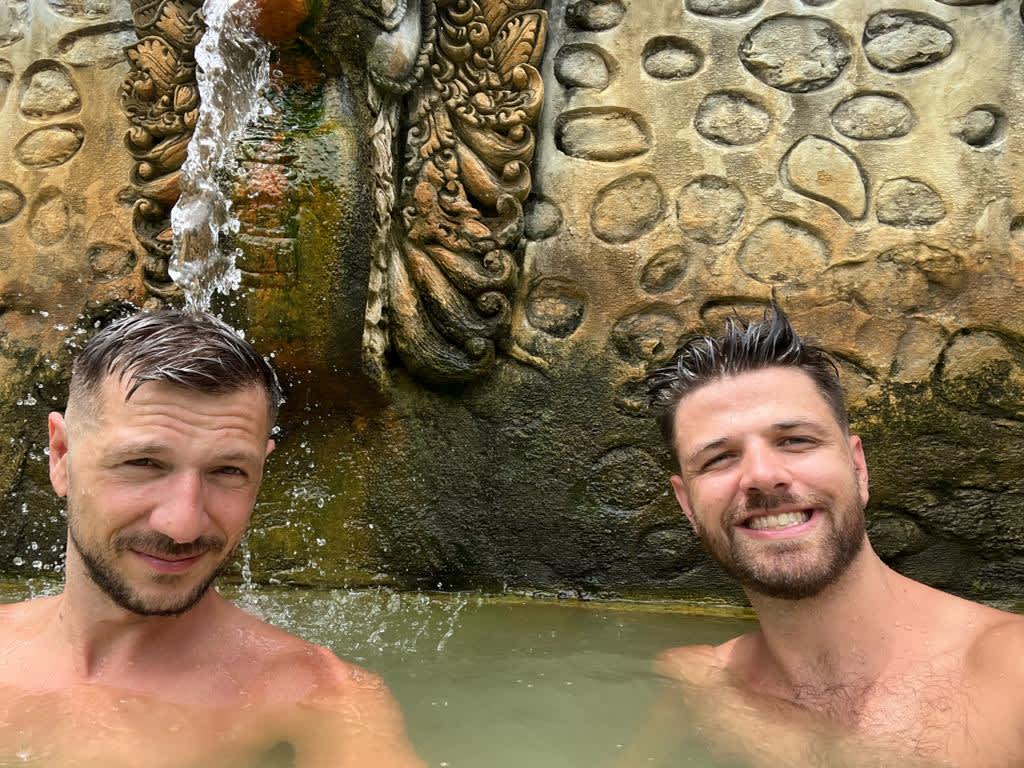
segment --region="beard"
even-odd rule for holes
[[[122,532],[115,535],[107,552],[98,547],[84,546],[84,537],[80,536],[77,515],[72,515],[69,507],[68,524],[69,537],[85,566],[88,576],[109,599],[123,609],[141,616],[177,616],[191,610],[203,597],[230,561],[235,550],[228,551],[206,577],[188,591],[157,598],[149,597],[132,585],[116,564],[116,555],[133,550],[174,557],[189,557],[208,552],[223,552],[226,546],[225,539],[215,536],[204,536],[183,545],[156,531],[130,533]],[[170,586],[183,578],[176,574],[158,574],[150,577],[150,584]]]
[[[722,520],[723,535],[712,535],[695,516],[696,532],[710,555],[745,588],[768,597],[789,600],[800,600],[816,596],[839,579],[862,549],[865,539],[863,508],[855,496],[848,502],[838,507],[831,506],[828,500],[812,494],[804,497],[784,494],[752,494],[741,504],[732,506]],[[737,525],[756,511],[773,509],[783,505],[822,509],[823,538],[812,546],[815,551],[808,551],[808,542],[794,540],[774,541],[756,540],[737,534]]]

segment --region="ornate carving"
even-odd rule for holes
[[[172,245],[170,212],[180,193],[179,176],[198,117],[199,101],[194,50],[204,31],[200,0],[132,0],[133,21],[139,42],[126,49],[132,68],[122,87],[121,98],[122,106],[132,125],[125,138],[127,147],[136,161],[132,180],[139,196],[133,210],[133,224],[137,237],[147,252],[143,269],[143,279],[148,291],[157,297],[166,298],[179,294],[167,271]]]
[[[405,159],[397,215],[382,225],[371,281],[364,350],[368,370],[379,375],[383,372],[383,350],[390,345],[412,373],[433,381],[460,382],[479,376],[493,367],[497,351],[538,366],[545,364],[517,347],[510,337],[512,305],[518,282],[518,263],[523,243],[523,203],[531,188],[530,164],[535,150],[534,128],[542,106],[543,85],[538,66],[545,39],[547,19],[536,0],[436,0],[436,38],[429,54],[429,68],[407,97]],[[374,140],[379,153],[386,150],[389,121],[379,119]],[[377,185],[379,205],[387,205],[388,179]],[[377,163],[377,179],[386,175],[385,163]]]

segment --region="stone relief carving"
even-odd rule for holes
[[[139,41],[126,50],[132,68],[121,89],[122,106],[132,125],[125,138],[127,148],[136,161],[132,181],[139,195],[133,210],[133,228],[146,253],[142,276],[147,292],[164,300],[180,293],[167,272],[172,245],[169,213],[179,195],[179,176],[198,117],[199,100],[193,52],[204,30],[200,3],[189,0],[133,0],[131,4],[134,25]]]
[[[537,0],[429,0],[394,3],[364,0],[356,9],[382,31],[368,52],[368,101],[375,121],[371,130],[374,229],[363,344],[364,366],[376,381],[385,383],[387,351],[394,350],[411,373],[430,380],[459,383],[489,371],[499,352],[543,368],[544,362],[517,347],[509,334],[523,242],[523,204],[531,188],[530,164],[535,150],[534,128],[543,102],[543,81],[538,70],[548,21]],[[136,163],[132,180],[140,196],[134,208],[134,231],[147,252],[142,278],[149,293],[164,300],[179,293],[166,271],[172,248],[169,214],[179,194],[179,174],[196,122],[199,103],[193,51],[204,29],[200,6],[188,0],[136,1],[131,5],[139,42],[127,49],[132,69],[122,88],[122,105],[133,125],[125,141]],[[399,136],[403,115],[409,128]]]
[[[408,121],[403,172],[394,218],[389,215],[392,187],[387,159],[394,111],[380,103],[374,134],[378,239],[375,244],[363,355],[369,372],[382,381],[384,351],[390,346],[413,374],[433,381],[464,382],[489,371],[499,352],[539,366],[544,364],[511,341],[510,326],[524,226],[523,202],[531,190],[530,164],[535,150],[534,128],[543,102],[543,82],[538,69],[544,45],[547,17],[534,0],[443,0],[437,3],[425,76],[416,81],[406,99]],[[393,86],[378,79],[377,88]]]

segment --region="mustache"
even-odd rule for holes
[[[115,551],[120,552],[131,550],[141,551],[155,555],[163,555],[180,558],[196,556],[208,552],[218,552],[224,549],[226,542],[224,538],[217,536],[202,536],[190,542],[180,543],[165,535],[155,531],[145,532],[123,533],[116,535],[112,543]]]

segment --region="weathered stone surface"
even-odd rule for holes
[[[589,44],[569,44],[560,49],[556,55],[554,68],[555,76],[561,84],[569,88],[589,88],[601,90],[607,87],[611,77],[611,67],[609,61],[609,55],[597,46]]]
[[[667,293],[673,291],[681,282],[686,272],[689,258],[681,246],[671,246],[658,252],[645,263],[642,269],[639,281],[641,288],[648,293],[655,294]]]
[[[29,133],[19,142],[15,149],[15,157],[25,166],[33,168],[44,168],[60,165],[71,159],[79,150],[84,139],[84,132],[81,127],[69,125],[43,127]]]
[[[0,109],[2,109],[13,78],[14,71],[11,63],[5,59],[0,59]]]
[[[535,241],[542,240],[552,236],[561,228],[563,219],[559,206],[552,201],[542,197],[533,197],[526,206],[524,223],[526,237],[530,240]]]
[[[647,153],[651,146],[650,133],[646,123],[637,113],[625,109],[611,108],[582,108],[562,113],[556,123],[556,144],[561,151],[570,156],[583,159],[610,162],[626,159]]]
[[[598,192],[591,210],[591,226],[595,234],[602,240],[612,243],[622,243],[637,239],[651,230],[665,215],[665,199],[660,186],[654,176],[646,173],[635,173],[620,178],[610,183]]]
[[[5,4],[3,18],[0,18],[0,48],[12,45],[24,38],[31,19],[28,0],[8,0]]]
[[[867,208],[867,193],[862,170],[854,157],[846,149],[831,141],[820,137],[808,136],[796,143],[787,154],[783,161],[783,175],[794,190],[829,205],[848,221],[863,218]]]
[[[619,25],[622,21],[626,12],[625,4],[619,0],[576,0],[569,5],[566,11],[566,20],[570,26],[587,31],[602,31],[611,29]]]
[[[740,189],[721,177],[711,176],[702,176],[687,184],[682,190],[677,201],[677,217],[680,226],[686,236],[696,241],[711,244],[721,244],[730,239],[741,223],[746,209],[746,199]]]
[[[906,330],[900,340],[891,373],[892,380],[902,384],[913,384],[926,382],[931,378],[933,371],[946,342],[947,334],[941,326],[928,320],[913,319],[908,322]]]
[[[837,131],[850,138],[861,140],[881,140],[905,136],[912,130],[915,121],[913,112],[909,104],[900,95],[881,93],[862,93],[854,96],[840,103],[832,113],[831,120]]]
[[[879,222],[892,226],[908,228],[929,226],[943,219],[946,213],[945,206],[937,192],[924,182],[907,178],[899,178],[886,181],[878,190],[876,206],[876,214]]]
[[[829,261],[829,248],[822,238],[800,222],[782,218],[773,218],[759,224],[742,244],[737,257],[741,268],[748,275],[758,281],[771,284],[783,282],[809,282],[822,271]]]
[[[25,204],[25,200],[24,196],[18,188],[7,182],[0,181],[0,224],[5,224],[15,218],[22,210]]]
[[[699,105],[695,118],[695,128],[702,136],[717,143],[729,145],[746,145],[756,143],[766,136],[771,125],[771,117],[767,109],[753,97],[746,94],[732,91],[725,91],[709,94]]]
[[[79,20],[91,20],[104,18],[110,15],[112,6],[111,0],[47,0],[50,7],[58,14]]]
[[[526,317],[533,327],[557,338],[567,338],[579,327],[584,315],[586,300],[578,285],[569,280],[553,277],[544,277],[531,288],[526,301]]]
[[[34,243],[44,247],[53,245],[63,240],[68,234],[70,223],[70,208],[62,192],[54,188],[47,188],[40,192],[32,203],[29,215],[29,235]]]
[[[970,111],[962,118],[956,121],[954,128],[954,134],[968,145],[975,147],[983,147],[992,143],[998,138],[1003,117],[995,108],[987,107],[980,107]]]
[[[987,410],[995,415],[1024,420],[1024,367],[1021,363],[1020,351],[1013,348],[1009,340],[991,332],[968,329],[957,335],[941,356],[943,395],[964,407]]]
[[[902,72],[930,65],[948,57],[953,51],[955,38],[951,29],[934,17],[919,13],[886,11],[872,16],[865,27],[863,44],[866,55],[871,64],[887,72]]]
[[[920,242],[894,247],[883,252],[877,258],[879,263],[891,262],[903,266],[911,266],[920,271],[932,285],[953,289],[961,287],[964,275],[964,266],[960,257],[950,250],[925,243]]]
[[[82,103],[76,88],[69,75],[61,69],[54,66],[38,70],[32,76],[21,98],[20,109],[26,115],[37,118],[57,115],[79,109]]]
[[[653,78],[667,80],[681,80],[694,76],[704,64],[704,55],[696,45],[682,38],[669,36],[654,37],[646,43],[642,56],[644,70]]]
[[[58,50],[62,62],[74,67],[92,67],[107,68],[126,62],[125,48],[138,40],[132,28],[110,30],[106,25],[95,28],[88,28],[70,33],[62,39],[58,45]]]
[[[670,357],[676,348],[683,325],[676,316],[665,312],[653,311],[632,314],[622,318],[614,326],[611,333],[611,343],[616,352],[626,361],[632,363],[653,363],[662,362]]]
[[[872,515],[867,522],[867,531],[873,548],[882,559],[888,561],[900,555],[914,554],[925,548],[929,542],[929,537],[918,524],[908,518],[891,515]]]
[[[90,245],[87,250],[87,262],[99,281],[108,281],[123,277],[129,273],[135,266],[136,258],[130,247],[124,244],[118,244],[98,242]]]
[[[660,477],[662,473],[660,465],[650,453],[635,447],[624,447],[610,450],[599,458],[592,467],[593,473],[588,488],[593,498],[603,505],[620,510],[634,510],[648,504],[664,492],[664,485]]]
[[[496,19],[525,2],[437,3],[438,21],[482,9],[492,21],[466,30],[490,47],[463,62],[454,82],[485,90],[435,124],[439,147],[421,167],[438,177],[390,209],[396,223],[415,205],[432,249],[469,235],[482,259],[453,265],[460,294],[512,329],[493,371],[469,385],[424,386],[395,367],[386,398],[361,373],[360,342],[371,283],[367,276],[373,222],[388,215],[371,181],[391,168],[400,193],[414,142],[406,140],[425,89],[386,100],[395,115],[368,98],[359,45],[370,43],[363,1],[328,0],[311,36],[333,52],[323,60],[304,45],[280,48],[273,118],[257,125],[244,142],[244,174],[233,188],[247,289],[230,297],[232,321],[279,363],[292,389],[249,547],[255,578],[328,585],[368,583],[383,573],[409,586],[563,588],[612,594],[739,597],[706,574],[706,559],[669,494],[670,457],[655,442],[642,375],[696,327],[717,330],[732,312],[755,317],[774,296],[798,325],[838,354],[856,431],[865,435],[872,477],[871,536],[894,567],[975,598],[1024,595],[1024,484],[1020,470],[1024,417],[1014,372],[1024,356],[1019,284],[1024,255],[1024,120],[1024,30],[1015,1],[972,9],[927,3],[891,4],[890,15],[929,13],[955,31],[951,54],[928,67],[890,74],[869,63],[860,44],[868,21],[884,7],[842,0],[765,4],[738,18],[697,14],[684,2],[546,3],[551,18],[545,52],[528,53],[535,14],[496,34]],[[0,49],[0,82],[11,86],[0,114],[1,171],[0,222],[0,494],[0,521],[19,520],[17,532],[0,523],[0,572],[33,540],[47,550],[64,537],[58,502],[47,487],[42,441],[47,407],[65,396],[67,336],[109,316],[120,299],[143,305],[152,265],[131,263],[132,216],[146,213],[123,140],[130,123],[119,102],[126,71],[144,97],[150,84],[122,50],[135,41],[127,3],[115,0],[101,22],[56,14],[41,0],[32,3],[31,33]],[[864,170],[872,210],[886,179],[925,180],[941,198],[947,218],[925,231],[885,226],[873,214],[851,223],[792,187],[816,191],[821,176],[779,167],[789,149],[807,135],[840,144]],[[639,172],[651,175],[672,207],[637,239],[609,246],[590,226],[596,194],[616,179]],[[801,47],[798,35],[761,49],[759,64],[770,65],[771,51],[791,51],[755,77],[739,58],[743,40],[780,12],[784,19],[827,20],[853,56],[826,88],[837,47]],[[74,118],[40,120],[19,110],[31,74],[53,61],[67,69],[83,103]],[[88,137],[70,163],[26,168],[14,150],[29,131],[54,123],[80,123]],[[708,138],[694,117],[706,96],[736,91],[760,105],[764,129],[747,120]],[[590,162],[561,152],[560,114],[567,110],[629,115],[568,144],[605,162]],[[706,201],[701,177],[720,178],[745,199],[742,215]],[[485,293],[492,266],[507,264],[516,288],[506,308]],[[990,334],[991,365],[966,366],[963,336]],[[545,99],[520,100],[517,65],[544,73]],[[608,87],[593,60],[557,61],[583,46],[600,46]],[[168,102],[131,102],[151,118],[181,119]],[[521,109],[539,115],[526,136],[506,121]],[[30,391],[39,401],[30,417],[16,401]],[[472,181],[468,201],[444,181]],[[145,63],[164,73],[160,52],[150,47]],[[465,228],[466,203],[487,215]],[[607,206],[605,224],[635,214]],[[22,503],[31,508],[32,525],[20,526]],[[269,179],[254,199],[249,178]],[[528,174],[535,180],[528,196],[517,182]],[[452,73],[427,70],[421,84]],[[766,85],[767,71],[785,88]]]
[[[686,8],[693,13],[706,16],[725,18],[732,18],[744,15],[756,9],[762,4],[763,0],[686,0]]]
[[[635,558],[640,568],[652,576],[660,578],[671,578],[704,563],[705,550],[690,527],[683,525],[669,525],[656,527],[643,533],[638,543]]]
[[[789,92],[804,92],[821,89],[832,83],[840,76],[850,60],[849,46],[840,30],[832,23],[821,18],[783,15],[764,20],[746,36],[740,46],[740,58],[744,66],[756,77],[770,86]]]

